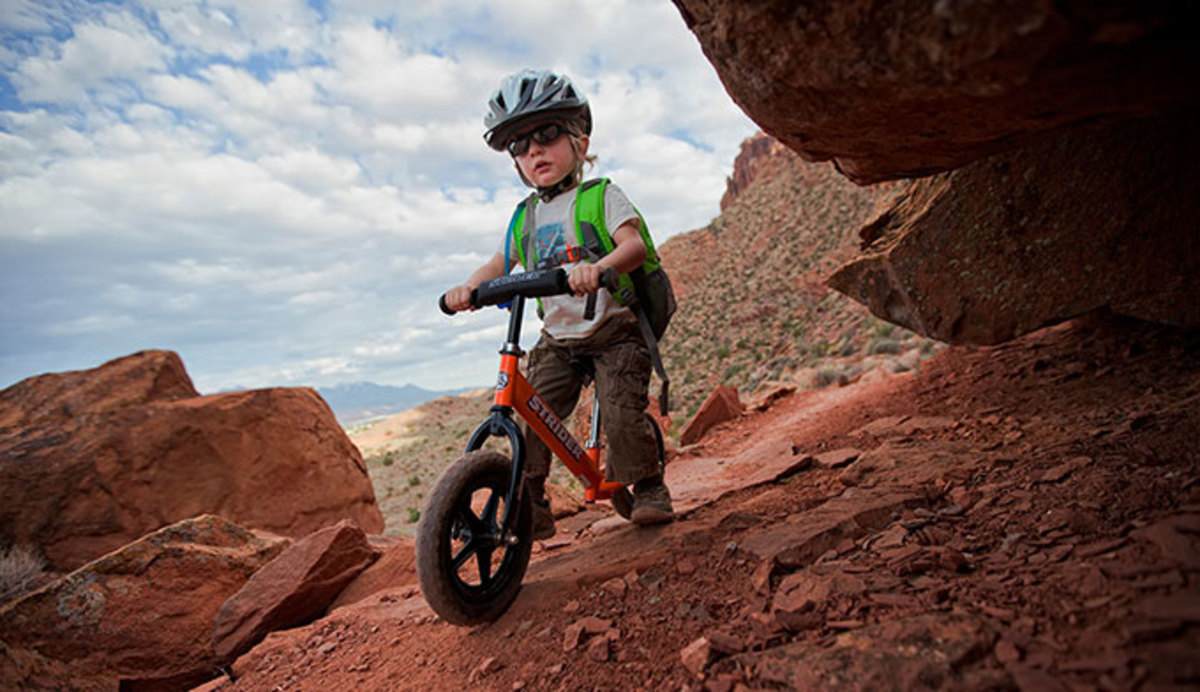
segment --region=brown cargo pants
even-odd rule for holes
[[[583,383],[582,375],[569,363],[575,357],[591,358],[594,363],[596,391],[600,401],[601,417],[607,444],[606,456],[610,479],[627,485],[659,473],[656,441],[651,422],[646,415],[651,360],[635,319],[611,318],[591,335],[580,339],[558,340],[543,332],[539,341],[529,353],[527,377],[543,401],[563,420],[569,415],[578,403]],[[542,441],[526,429],[527,445],[526,474],[536,499],[540,499],[541,489],[549,472],[551,452]]]

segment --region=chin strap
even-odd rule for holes
[[[567,190],[573,187],[576,181],[576,177],[573,173],[566,176],[555,184],[549,186],[537,188],[536,193],[542,202],[547,202]]]

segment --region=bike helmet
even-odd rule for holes
[[[485,115],[484,124],[487,129],[484,135],[485,142],[494,150],[503,151],[512,133],[522,127],[542,121],[557,120],[567,120],[573,122],[583,131],[579,134],[590,135],[592,128],[591,112],[586,98],[575,87],[568,77],[545,70],[526,69],[506,77],[489,101],[489,112]]]

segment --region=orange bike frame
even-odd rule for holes
[[[572,436],[566,426],[542,400],[529,382],[519,371],[517,354],[502,353],[500,373],[494,402],[496,406],[516,411],[528,425],[531,432],[541,439],[580,481],[584,488],[585,501],[589,502],[611,498],[614,493],[623,488],[622,484],[606,481],[600,471],[600,448],[586,449]]]

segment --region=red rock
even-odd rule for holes
[[[740,416],[742,412],[742,407],[735,389],[725,386],[715,388],[696,413],[683,429],[680,436],[680,445],[690,445],[700,440],[709,429],[723,422],[734,419]]]
[[[601,588],[612,596],[617,599],[623,599],[627,593],[628,586],[623,578],[616,577],[606,581],[601,584]]]
[[[780,583],[772,604],[773,614],[785,613],[791,615],[799,615],[825,607],[830,599],[841,596],[856,596],[865,592],[866,586],[862,579],[837,569],[815,566],[789,575]]]
[[[831,469],[841,468],[850,464],[857,460],[861,454],[859,450],[852,448],[843,448],[815,455],[814,459],[816,464],[822,468]]]
[[[604,619],[592,616],[588,616],[576,622],[582,627],[584,632],[590,635],[601,634],[607,632],[611,628],[613,624],[611,620]]]
[[[938,340],[956,344],[997,344],[1100,308],[1147,321],[1183,326],[1200,326],[1200,305],[1190,298],[1200,294],[1200,250],[1191,241],[1192,220],[1200,215],[1200,197],[1185,192],[1186,182],[1200,176],[1200,151],[1177,143],[1191,142],[1192,122],[1183,117],[1173,117],[1068,133],[1020,150],[981,160],[945,175],[916,181],[885,211],[861,230],[865,250],[829,278],[829,285],[864,304],[878,316]],[[1166,193],[1144,189],[1139,182],[1149,176],[1164,183]],[[1004,439],[1016,441],[1016,430]]]
[[[958,673],[964,662],[991,648],[991,636],[983,622],[960,613],[937,613],[907,618],[874,625],[865,625],[860,621],[838,621],[839,627],[850,627],[832,637],[805,639],[756,652],[741,654],[738,659],[741,666],[758,672],[761,679],[789,689],[828,689],[891,690],[956,688],[961,681]]]
[[[45,658],[28,657],[18,666],[16,688],[96,688],[78,681],[95,679],[102,688],[186,689],[216,675],[220,661],[209,646],[212,624],[222,603],[246,583],[251,574],[283,549],[287,539],[256,534],[220,518],[208,515],[173,524],[84,566],[36,592],[0,608],[0,641],[15,650],[33,650]]]
[[[348,517],[370,532],[382,532],[383,522],[363,460],[316,392],[310,389],[276,389],[196,396],[175,354],[146,352],[113,361],[93,370],[45,375],[25,380],[0,393],[0,497],[0,543],[39,545],[56,570],[70,570],[173,522],[210,512],[245,526],[295,538]]]
[[[611,643],[609,637],[595,637],[589,643],[587,647],[587,656],[592,660],[598,662],[607,662],[610,657],[610,652]]]
[[[740,653],[746,649],[746,643],[740,638],[734,635],[717,630],[713,630],[708,632],[704,635],[709,641],[714,652],[726,655]]]
[[[810,161],[835,160],[840,170],[860,184],[927,175],[964,164],[1098,118],[1142,117],[1195,103],[1190,34],[1172,28],[1189,25],[1185,7],[1171,4],[1149,8],[1132,0],[1107,4],[1103,12],[1048,3],[940,4],[917,11],[901,2],[842,3],[802,6],[783,0],[749,3],[726,0],[674,0],[731,97],[764,130]],[[804,60],[781,60],[781,56],[803,56]]]
[[[998,661],[1002,664],[1008,664],[1020,661],[1021,657],[1021,653],[1017,646],[1007,639],[1001,639],[996,644],[994,648],[994,653]]]
[[[577,514],[584,509],[584,503],[580,497],[556,483],[546,483],[546,492],[551,508],[552,514],[555,519],[560,519]]]
[[[414,540],[408,537],[369,536],[371,545],[382,551],[381,556],[343,589],[328,609],[332,610],[361,601],[378,592],[416,584]]]
[[[700,675],[713,659],[713,653],[711,643],[706,637],[700,637],[685,647],[680,653],[682,664],[694,675]]]
[[[381,554],[370,546],[363,531],[347,519],[335,525],[318,531],[298,542],[260,570],[234,595],[221,606],[213,633],[213,649],[217,655],[228,661],[249,650],[270,632],[304,624],[324,614],[339,593]]]
[[[805,566],[847,539],[855,539],[890,523],[894,514],[907,507],[922,504],[917,496],[886,489],[870,489],[852,496],[845,494],[805,513],[802,521],[779,523],[750,534],[739,544],[741,548],[784,569],[794,570]]]
[[[765,382],[755,390],[750,408],[758,412],[766,411],[777,402],[795,393],[798,388],[795,384],[776,382]]]
[[[562,647],[564,652],[574,651],[582,643],[584,636],[584,626],[579,622],[570,624],[565,628],[564,633]]]

